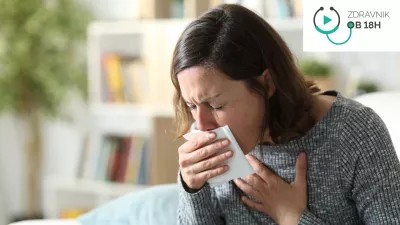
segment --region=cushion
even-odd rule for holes
[[[141,191],[130,193],[115,199],[79,217],[78,220],[81,225],[161,225],[159,224],[168,225],[175,225],[176,223],[178,199],[178,188],[177,184],[165,184],[150,187]]]

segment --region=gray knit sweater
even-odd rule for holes
[[[362,105],[335,92],[325,93],[337,96],[335,102],[323,119],[304,136],[285,145],[269,146],[259,146],[250,153],[263,162],[278,175],[288,182],[294,182],[296,157],[299,152],[305,151],[307,155],[308,168],[307,172],[308,200],[307,208],[303,213],[298,224],[305,225],[324,225],[369,224],[373,225],[390,224],[400,224],[400,163],[385,125],[381,119],[373,110]],[[237,225],[244,224],[276,224],[269,216],[246,206],[241,202],[240,197],[243,193],[232,181],[228,183],[212,188],[207,184],[197,193],[187,193],[183,187],[181,179],[177,178],[180,186],[178,213],[178,224],[183,225],[202,224],[206,225],[219,224]]]

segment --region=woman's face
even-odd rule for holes
[[[198,66],[182,70],[177,76],[183,97],[197,124],[197,129],[204,131],[211,130],[228,124],[230,128],[240,146],[245,154],[250,152],[257,142],[261,129],[264,112],[264,105],[262,97],[250,91],[250,90],[243,81],[230,80],[228,76],[216,69],[207,69]]]

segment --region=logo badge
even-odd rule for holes
[[[397,32],[400,22],[400,8],[397,1],[336,0],[303,0],[302,34],[303,48],[304,52],[400,52],[400,32]]]
[[[334,44],[335,45],[342,45],[347,43],[350,39],[352,35],[352,29],[354,26],[355,25],[351,22],[348,23],[347,26],[349,29],[349,34],[347,39],[343,41],[340,42],[334,41],[328,36],[331,34],[332,34],[338,30],[340,25],[340,16],[338,12],[334,7],[330,7],[329,10],[334,11],[337,16],[338,20],[337,21],[337,25],[333,26],[335,27],[329,30],[324,30],[319,27],[316,22],[316,18],[318,14],[319,13],[323,13],[324,9],[322,6],[315,12],[313,20],[316,31],[317,31],[322,34],[326,35],[326,36],[330,43]],[[332,20],[331,18],[325,15],[323,15],[323,24],[325,25],[331,22]]]

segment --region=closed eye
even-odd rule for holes
[[[226,105],[222,105],[214,106],[210,105],[210,107],[214,110],[223,110],[225,106]]]
[[[225,108],[225,104],[219,105],[215,105],[215,106],[211,104],[207,103],[202,103],[205,105],[209,108],[213,110],[223,110]],[[197,106],[194,104],[186,102],[187,106],[190,111],[197,109]]]
[[[196,109],[196,105],[188,103],[187,102],[187,106],[190,111],[195,110]]]

